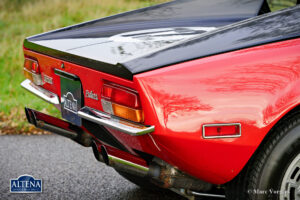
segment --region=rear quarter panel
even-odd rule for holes
[[[289,40],[222,54],[190,61],[144,73],[134,76],[134,82],[142,98],[143,106],[146,110],[146,122],[156,126],[156,130],[150,137],[158,148],[156,155],[190,174],[209,182],[217,184],[222,184],[231,180],[240,172],[268,132],[282,116],[300,103],[300,39]],[[240,138],[202,139],[202,125],[212,123],[241,123],[242,134]]]

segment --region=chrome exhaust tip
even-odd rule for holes
[[[107,151],[105,147],[105,146],[102,145],[101,148],[101,152],[102,158],[104,163],[109,166],[110,165],[109,158]]]
[[[103,145],[102,144],[99,152],[96,142],[94,141],[92,144],[93,152],[95,157],[98,161],[103,162],[107,165],[111,167],[112,167],[118,171],[126,171],[126,172],[141,176],[145,176],[148,174],[149,168],[133,162],[108,154],[106,147]]]
[[[99,153],[98,148],[95,141],[94,142],[93,140],[91,145],[93,153],[97,161],[102,162],[103,162],[102,155]]]
[[[25,113],[27,120],[30,124],[32,124],[36,126],[37,125],[35,117],[33,112],[31,112],[31,109],[25,107]]]
[[[25,111],[26,117],[29,123],[34,125],[36,127],[56,134],[69,138],[78,143],[86,147],[87,147],[91,146],[92,138],[88,133],[84,132],[81,128],[70,123],[46,114],[25,107]]]

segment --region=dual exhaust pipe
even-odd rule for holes
[[[88,147],[90,147],[92,143],[92,138],[88,133],[84,132],[81,128],[74,125],[68,122],[62,120],[43,113],[34,110],[29,108],[25,108],[25,112],[27,119],[29,123],[35,125],[36,127],[53,133],[69,138],[83,146]]]
[[[123,159],[109,154],[104,146],[102,145],[99,152],[96,142],[93,142],[92,145],[94,155],[97,160],[106,164],[114,168],[118,171],[123,171],[132,175],[141,177],[146,178],[155,184],[163,188],[183,188],[193,190],[208,191],[212,188],[212,184],[200,180],[182,172],[176,168],[161,160],[157,158],[154,158],[149,166],[147,167]]]
[[[225,199],[225,195],[221,194],[212,194],[208,192],[213,189],[213,185],[211,184],[195,178],[178,170],[178,169],[159,159],[158,158],[154,158],[152,163],[147,167],[136,164],[131,162],[108,154],[105,146],[101,146],[100,153],[95,142],[93,142],[92,146],[94,154],[97,160],[106,164],[114,168],[118,171],[123,171],[127,173],[145,178],[145,181],[150,181],[156,185],[163,188],[169,189],[189,199],[195,199],[194,196],[205,197],[211,197],[221,199]],[[200,192],[194,192],[196,191],[202,191]],[[207,192],[209,193],[202,193]]]
[[[202,181],[191,176],[183,172],[163,161],[158,158],[154,157],[148,166],[146,166],[118,157],[110,154],[107,150],[103,144],[99,149],[96,143],[90,135],[82,130],[81,128],[70,123],[31,109],[25,107],[25,111],[28,122],[34,125],[38,128],[55,133],[62,136],[69,138],[78,143],[86,147],[91,146],[95,157],[98,161],[103,162],[108,165],[114,168],[118,171],[123,171],[132,175],[137,176],[143,177],[147,179],[157,185],[164,188],[175,189],[184,189],[200,191],[208,191],[212,188],[212,184]]]
[[[142,177],[146,177],[148,174],[149,168],[147,167],[121,158],[108,154],[106,149],[104,145],[101,146],[100,151],[98,149],[96,142],[92,142],[92,147],[94,155],[97,160],[101,162],[104,162],[105,164],[114,168],[118,171],[123,171]]]

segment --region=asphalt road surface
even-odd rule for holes
[[[0,136],[0,199],[87,199],[109,199],[139,200],[143,199],[148,200],[158,200],[162,199],[166,200],[170,199],[174,200],[185,199],[174,193],[168,191],[164,192],[155,192],[142,189],[123,178],[111,168],[102,163],[98,162],[94,157],[91,148],[85,148],[66,138],[55,135],[44,135],[42,136]],[[43,183],[43,192],[32,194],[18,194],[9,192],[10,179],[15,179],[24,174],[28,174],[38,179],[42,179]]]

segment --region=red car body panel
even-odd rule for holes
[[[243,168],[269,131],[283,116],[300,103],[300,84],[299,80],[300,72],[300,38],[284,41],[222,54],[194,60],[135,75],[133,81],[127,80],[64,61],[65,68],[63,70],[78,76],[82,82],[83,91],[90,90],[100,96],[103,80],[107,80],[133,89],[137,90],[140,96],[145,118],[145,124],[155,125],[155,132],[141,136],[132,136],[107,128],[111,133],[135,155],[134,149],[156,156],[186,172],[205,181],[216,184],[223,184],[234,178]],[[47,83],[42,86],[48,90],[60,95],[60,78],[54,74],[54,67],[59,69],[63,61],[25,49],[25,55],[34,57],[38,60],[43,74],[53,77],[53,86]],[[202,125],[216,123],[241,123],[241,138],[203,139],[202,134]],[[100,101],[84,97],[84,105],[103,111]],[[119,154],[112,147],[112,152]]]
[[[150,102],[149,104],[156,113],[151,117],[157,119],[156,132],[153,136],[157,144],[171,153],[170,162],[200,179],[219,184],[227,182],[237,175],[250,158],[268,132],[279,119],[298,104],[300,99],[299,80],[300,56],[299,58],[300,39],[296,39],[223,54],[188,62],[149,72],[135,76],[135,81],[139,83],[142,96],[142,102]],[[211,139],[202,139],[202,125],[209,123],[241,123],[242,133],[241,138]]]

